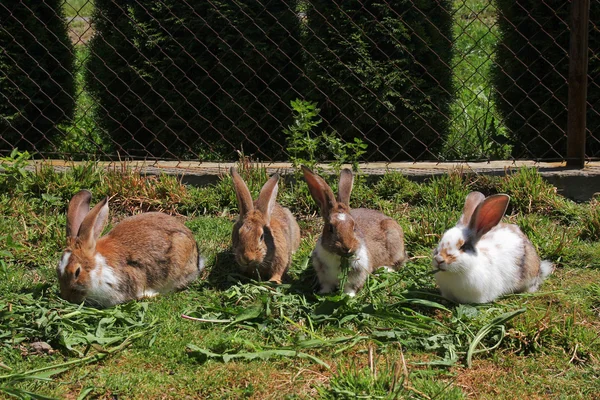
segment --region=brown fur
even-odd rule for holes
[[[182,288],[199,276],[199,264],[197,244],[191,231],[175,218],[161,213],[145,213],[127,218],[117,225],[105,237],[99,237],[104,221],[97,220],[102,213],[109,211],[106,200],[100,203],[102,210],[97,206],[82,219],[80,213],[85,211],[81,204],[73,204],[77,211],[68,210],[68,232],[78,235],[69,237],[66,251],[72,253],[63,275],[59,277],[61,296],[70,302],[80,302],[85,299],[87,289],[92,285],[90,274],[96,265],[95,255],[100,253],[105,259],[107,264],[113,268],[118,280],[118,287],[114,289],[122,295],[123,301],[134,299],[145,289],[163,292]],[[79,276],[75,276],[79,267]]]
[[[457,259],[456,257],[448,253],[448,249],[444,248],[443,247],[439,253],[439,254],[442,258],[443,259],[445,264],[448,265],[454,263]]]
[[[276,203],[277,185],[278,175],[274,175],[262,188],[258,198],[255,202],[251,202],[251,195],[239,174],[232,167],[231,171],[240,209],[240,215],[232,230],[232,244],[236,260],[240,267],[242,272],[251,276],[258,274],[258,278],[265,279],[280,283],[292,263],[292,255],[298,248],[300,244],[300,229],[295,219],[289,210]],[[260,235],[264,235],[261,242]]]
[[[524,255],[523,260],[521,265],[522,275],[521,279],[523,282],[528,281],[532,279],[541,275],[541,260],[531,242],[527,239],[524,246]]]

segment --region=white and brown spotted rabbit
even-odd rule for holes
[[[487,198],[479,192],[472,192],[467,196],[462,215],[456,226],[445,232],[438,246],[433,252],[433,264],[436,280],[443,296],[450,300],[461,303],[483,303],[490,302],[505,294],[523,292],[534,292],[553,269],[553,265],[547,261],[541,261],[533,245],[517,225],[500,223],[509,203],[509,196],[505,194],[497,194]]]
[[[144,297],[149,297],[183,288],[198,277],[204,266],[204,260],[199,254],[197,244],[191,231],[174,217],[159,212],[150,212],[128,217],[114,227],[107,235],[100,237],[101,233],[107,222],[109,210],[107,197],[90,210],[91,192],[82,189],[69,202],[67,217],[67,247],[63,253],[57,269],[61,297],[71,302],[78,303],[83,301],[94,306],[106,307]]]
[[[298,249],[300,242],[300,229],[293,215],[288,209],[281,206],[276,202],[279,175],[275,174],[265,183],[261,190],[257,200],[253,202],[247,186],[235,169],[231,168],[231,173],[239,206],[239,217],[232,230],[232,245],[236,260],[244,274],[251,276],[258,274],[258,278],[280,283],[282,278],[291,265],[293,253]]]
[[[306,167],[301,166],[312,197],[320,207],[324,223],[323,231],[312,254],[312,263],[316,271],[320,286],[320,293],[328,293],[338,287],[341,270],[342,257],[349,257],[349,269],[346,283],[343,289],[348,295],[353,296],[362,288],[369,274],[380,267],[387,267],[394,270],[399,268],[406,259],[403,230],[395,220],[375,210],[361,208],[352,210],[348,204],[353,185],[353,176],[351,170],[345,169],[341,171],[337,200],[328,184],[319,176]]]

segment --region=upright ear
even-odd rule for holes
[[[351,169],[346,168],[341,171],[338,189],[338,196],[337,201],[344,204],[349,207],[349,201],[353,186],[353,175]]]
[[[302,166],[302,170],[310,192],[312,197],[319,206],[323,217],[327,217],[332,209],[336,206],[336,201],[332,191],[328,184],[319,176],[313,173],[309,168]]]
[[[486,233],[498,224],[502,218],[507,208],[510,199],[508,195],[504,194],[498,194],[489,197],[479,204],[474,211],[469,223],[469,228],[474,234],[474,242],[476,242]]]
[[[476,207],[483,201],[484,201],[485,197],[482,193],[475,191],[468,194],[466,199],[462,214],[460,218],[458,223],[459,225],[468,226],[472,215]]]
[[[276,199],[278,191],[278,183],[279,175],[276,173],[264,184],[260,192],[258,199],[256,203],[256,208],[264,215],[267,225],[270,221],[271,214],[276,203]]]
[[[237,172],[233,166],[230,171],[233,181],[240,212],[240,217],[244,216],[250,211],[254,209],[252,198],[248,188],[244,181],[241,177]]]
[[[108,196],[92,208],[83,220],[79,229],[77,237],[85,248],[92,250],[96,248],[96,242],[100,236],[105,226],[108,219],[108,214],[109,210],[108,205]]]
[[[88,190],[82,190],[73,196],[68,205],[66,233],[68,239],[72,239],[76,237],[83,221],[85,217],[89,212],[89,208],[92,195]]]

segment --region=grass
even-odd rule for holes
[[[239,275],[230,250],[230,234],[238,210],[229,177],[214,185],[200,188],[183,186],[174,176],[144,177],[130,170],[102,171],[93,164],[58,173],[44,167],[29,173],[16,153],[0,174],[0,320],[0,392],[23,398],[35,395],[57,398],[277,398],[300,399],[378,398],[457,399],[472,397],[512,398],[571,397],[591,398],[596,395],[600,368],[600,282],[598,230],[597,200],[578,205],[560,196],[532,169],[524,169],[506,177],[484,177],[455,173],[415,184],[399,173],[389,173],[372,186],[357,178],[351,204],[385,210],[403,225],[410,261],[399,273],[376,272],[355,299],[339,294],[316,296],[315,276],[307,260],[322,225],[304,182],[282,181],[278,199],[298,216],[304,238],[286,282],[281,285],[252,281]],[[183,216],[209,261],[202,278],[182,292],[101,310],[67,303],[59,299],[54,269],[64,244],[65,206],[71,195],[81,188],[92,189],[95,199],[111,195],[111,225],[126,215],[155,209]],[[551,259],[559,267],[537,293],[508,296],[490,305],[452,305],[440,297],[429,271],[431,250],[443,232],[457,221],[465,194],[474,188],[489,194],[504,191],[513,196],[506,220],[517,223],[527,232],[543,257]],[[255,196],[267,175],[262,168],[240,168]],[[182,313],[205,322],[182,319]]]
[[[495,107],[491,82],[491,68],[493,64],[495,49],[500,35],[496,22],[496,8],[494,2],[484,2],[480,0],[455,0],[453,12],[454,28],[454,55],[452,64],[456,97],[451,106],[449,135],[445,140],[441,155],[442,159],[507,159],[510,155],[511,147],[508,143],[507,132]]]
[[[65,0],[63,6],[64,12],[66,17],[87,17],[91,16],[94,8],[94,0]]]

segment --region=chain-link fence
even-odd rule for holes
[[[46,158],[105,159],[235,160],[242,154],[265,161],[312,157],[322,160],[361,161],[526,159],[565,160],[567,153],[569,46],[573,0],[397,0],[393,1],[327,0],[158,0],[8,0],[0,2],[0,153],[18,148]],[[600,157],[600,30],[600,0],[590,0],[586,158]]]

